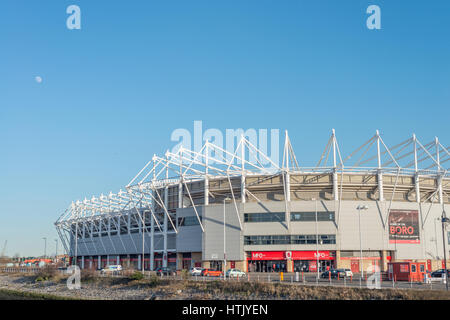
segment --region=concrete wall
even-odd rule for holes
[[[336,234],[336,244],[319,245],[319,250],[337,250],[360,251],[359,233],[359,217],[357,205],[368,205],[368,210],[361,211],[361,240],[363,250],[378,251],[386,250],[391,251],[397,251],[397,259],[430,259],[443,258],[441,225],[437,219],[441,216],[442,208],[439,204],[434,205],[402,202],[393,202],[391,205],[389,201],[380,202],[376,201],[342,201],[339,208],[339,201],[318,201],[318,211],[335,211],[335,217],[336,223],[325,221],[318,221],[318,234]],[[389,244],[388,215],[389,207],[391,210],[398,209],[419,210],[420,238],[420,244]],[[244,235],[263,235],[300,234],[311,235],[315,234],[315,222],[290,222],[290,230],[287,222],[253,222],[244,224]],[[256,212],[285,212],[285,201],[272,202],[254,203],[245,203],[245,213]],[[317,245],[253,245],[244,247],[245,251],[296,250],[315,250]],[[315,211],[315,201],[298,201],[290,203],[290,211]],[[449,211],[450,205],[445,205],[446,211]],[[437,241],[433,240],[437,237]]]
[[[177,237],[176,244],[176,248],[178,252],[202,252],[202,230],[199,224],[193,226],[187,226],[179,227]],[[177,210],[177,218],[192,216],[192,217],[196,216],[195,212],[193,208],[181,208]],[[197,211],[200,217],[203,215],[203,206],[198,206]]]
[[[202,241],[203,253],[203,260],[224,260],[224,223],[223,216],[224,204],[214,204],[216,205],[211,205],[204,209],[204,215],[203,219],[205,230]],[[225,225],[226,241],[226,256],[228,261],[238,261],[244,259],[243,244],[243,235],[240,229],[239,220],[235,207],[233,203],[227,203],[225,206],[226,221]],[[241,205],[238,203],[238,208],[241,221],[243,221]]]

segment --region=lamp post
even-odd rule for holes
[[[359,231],[360,249],[360,287],[362,287],[363,269],[362,250],[362,245],[361,226],[361,210],[367,210],[369,206],[365,205],[359,205],[358,204],[357,209],[359,213]]]
[[[320,277],[319,272],[320,274],[319,267],[319,252],[318,247],[319,243],[318,232],[318,228],[317,209],[317,202],[316,198],[312,198],[313,201],[315,201],[315,222],[316,240],[316,271],[317,275],[316,276],[318,280]]]
[[[224,266],[223,264],[224,280],[226,277],[226,261],[227,263],[226,254],[226,210],[225,208],[226,202],[230,200],[231,199],[227,197],[223,199],[223,253],[224,251],[223,256]]]
[[[55,260],[56,264],[58,261],[58,257],[57,259],[58,253],[58,239],[54,239],[55,243],[56,243],[55,254]]]
[[[448,279],[447,266],[446,255],[445,236],[445,223],[446,223],[450,221],[450,219],[446,217],[446,214],[444,209],[443,209],[441,221],[442,223],[442,230],[443,244],[444,262],[444,272],[446,283],[446,289],[448,292]]]
[[[44,240],[44,260],[46,257],[46,244],[47,238],[45,237],[41,238]]]

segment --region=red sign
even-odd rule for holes
[[[317,260],[317,252],[319,260],[334,260],[335,258],[330,253],[330,251],[292,251],[292,260]]]
[[[251,258],[248,260],[285,260],[289,259],[296,260],[317,260],[317,251],[263,251],[261,252],[251,252]],[[329,251],[318,251],[319,260],[333,260],[335,259]]]
[[[285,260],[285,252],[283,251],[265,251],[263,252],[253,252],[252,251],[250,260]]]

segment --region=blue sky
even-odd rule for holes
[[[0,3],[0,200],[0,245],[8,238],[7,254],[38,255],[43,253],[45,236],[49,239],[47,252],[54,253],[56,233],[52,224],[73,200],[118,190],[129,182],[154,153],[162,153],[176,143],[170,141],[171,132],[178,128],[193,129],[193,120],[202,120],[204,128],[275,128],[288,130],[301,165],[310,166],[317,162],[331,132],[335,127],[344,155],[359,146],[379,129],[387,143],[393,145],[408,138],[414,131],[425,143],[438,136],[444,145],[450,141],[448,128],[450,92],[450,44],[449,1],[288,1],[264,1],[259,0],[207,1],[33,1],[5,0]],[[381,30],[368,30],[366,9],[371,3],[381,7]],[[81,30],[68,30],[66,8],[74,3],[81,8]],[[42,76],[42,84],[35,81],[35,76]]]

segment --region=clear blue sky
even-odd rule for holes
[[[331,129],[335,128],[345,154],[360,145],[379,128],[387,143],[392,145],[408,138],[414,132],[426,143],[438,135],[444,144],[449,144],[450,58],[450,1],[315,1],[216,0],[164,1],[37,1],[3,0],[0,6],[0,246],[8,239],[7,254],[38,255],[43,253],[44,237],[49,238],[47,253],[54,253],[56,234],[53,223],[73,200],[118,190],[125,185],[155,153],[161,153],[173,146],[169,136],[175,128],[192,129],[194,120],[202,120],[205,128],[276,128],[289,131],[299,161],[306,167],[316,163],[328,139]],[[68,30],[66,8],[73,3],[81,7],[81,30]],[[366,9],[371,3],[381,7],[381,30],[368,30]],[[42,76],[42,84],[35,81],[35,76]]]

